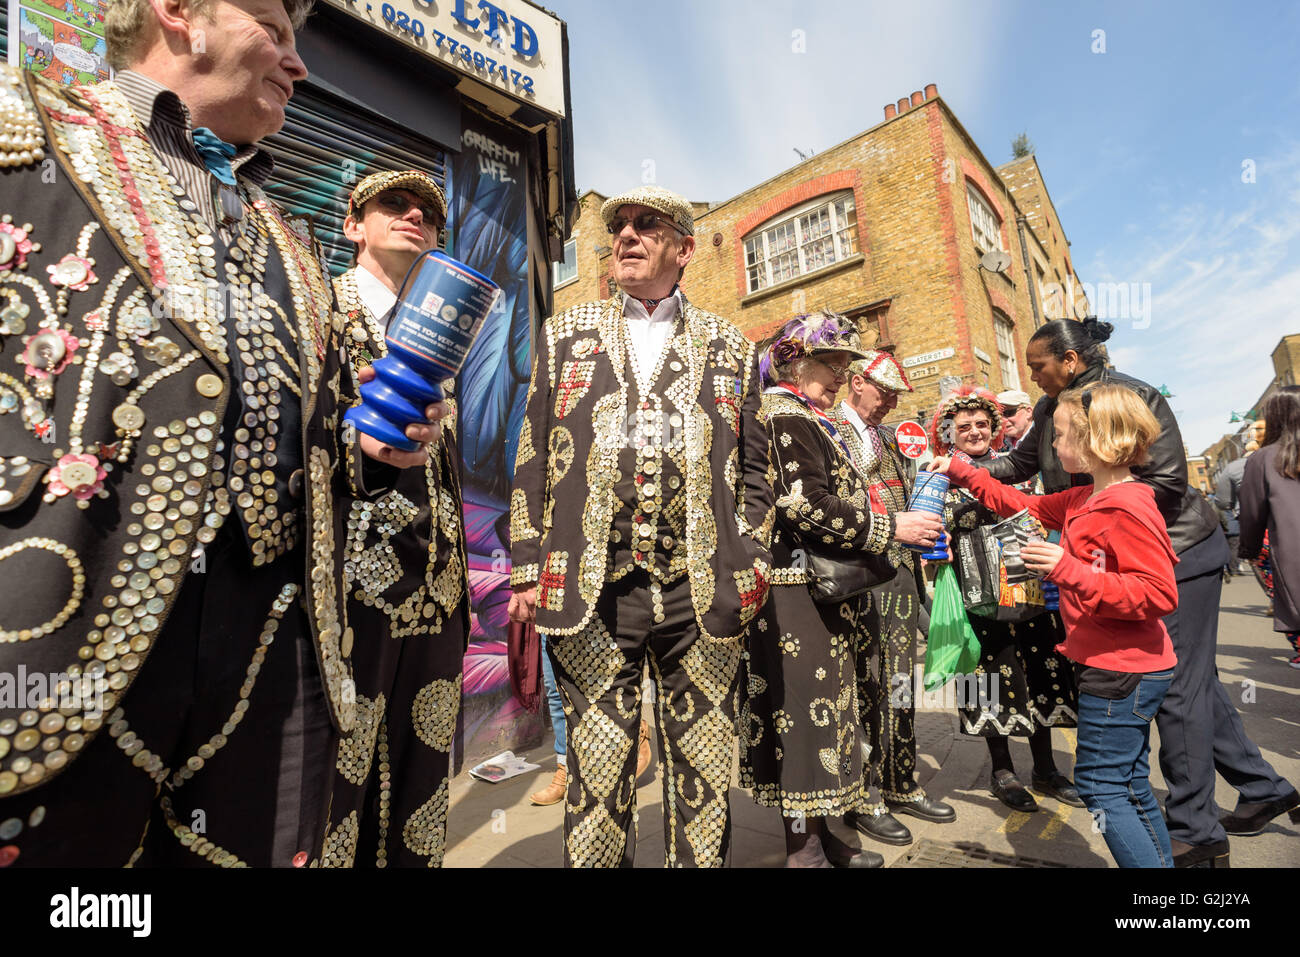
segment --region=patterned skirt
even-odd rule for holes
[[[959,708],[963,734],[983,736],[1027,736],[1043,727],[1076,727],[1077,696],[1071,662],[1054,649],[1066,637],[1058,613],[1046,612],[1023,622],[1011,623],[969,614],[969,620],[981,646],[981,660],[975,671],[978,695],[968,695],[961,703],[968,706]]]
[[[779,808],[784,817],[840,815],[861,805],[864,797],[863,733],[858,718],[854,648],[860,613],[859,597],[838,604],[816,605],[804,585],[774,586],[764,608],[748,630],[740,722],[740,784],[750,789],[757,804]]]

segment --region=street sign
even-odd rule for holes
[[[945,359],[952,358],[955,354],[955,349],[952,347],[947,347],[942,349],[914,355],[903,359],[900,364],[905,368],[910,368],[914,366]]]
[[[928,447],[928,439],[923,428],[916,422],[908,421],[899,425],[896,430],[896,438],[900,452],[909,458],[918,459],[924,454]]]

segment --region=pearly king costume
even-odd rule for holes
[[[336,495],[366,495],[359,451],[339,427],[353,384],[340,365],[338,316],[316,251],[261,191],[270,156],[246,146],[233,157],[236,186],[217,189],[194,148],[188,113],[173,93],[129,71],[118,82],[66,89],[6,72],[2,99],[5,123],[51,153],[6,154],[0,181],[0,570],[0,671],[49,677],[40,693],[0,701],[0,856],[5,864],[305,864],[320,847],[336,736],[358,718],[350,662],[352,638],[339,591],[345,542]]]
[[[721,866],[729,846],[729,796],[741,635],[765,600],[770,563],[768,544],[773,517],[765,434],[755,418],[760,402],[752,345],[730,322],[696,308],[678,291],[655,310],[669,324],[653,368],[642,363],[630,333],[625,296],[578,305],[546,320],[539,334],[512,492],[512,584],[537,586],[536,626],[544,634],[567,713],[569,787],[564,826],[566,865],[630,865],[634,848],[636,742],[641,713],[640,675],[647,656],[656,685],[664,787],[666,862],[669,866]],[[663,191],[648,187],[605,204],[644,203],[692,229],[690,206]]]
[[[449,796],[450,753],[460,702],[463,657],[469,633],[466,551],[459,477],[459,454],[449,420],[444,420],[443,434],[424,469],[404,469],[390,492],[376,501],[356,500],[348,504],[344,578],[350,622],[356,635],[354,658],[357,686],[357,723],[340,743],[330,822],[352,833],[330,865],[373,865],[440,865],[443,857]],[[395,298],[376,278],[357,265],[333,280],[340,308],[346,318],[345,339],[353,366],[358,370],[386,354],[384,319]],[[413,188],[394,173],[381,173],[361,180],[351,205],[361,207],[371,186]]]
[[[895,576],[873,587],[867,594],[862,615],[863,626],[858,633],[862,641],[857,650],[858,698],[861,720],[871,743],[872,779],[888,802],[903,803],[925,799],[925,792],[915,780],[916,763],[915,706],[911,694],[916,653],[917,620],[924,586],[919,582],[920,564],[914,552],[901,543],[891,541],[886,552]],[[851,459],[866,482],[871,504],[892,516],[906,510],[911,488],[908,468],[899,450],[892,430],[866,424],[846,402],[837,403],[828,414],[841,433]],[[892,354],[871,350],[866,359],[854,363],[852,369],[894,392],[912,391],[905,374]],[[884,810],[878,802],[861,809],[868,813]]]

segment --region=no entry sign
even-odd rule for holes
[[[917,459],[923,455],[928,447],[928,440],[923,428],[916,422],[908,421],[899,425],[896,430],[896,438],[900,452],[909,458]]]

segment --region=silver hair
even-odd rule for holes
[[[104,26],[108,62],[116,70],[128,69],[142,57],[149,34],[147,26],[152,20],[152,8],[148,0],[111,0],[105,13]],[[295,31],[302,28],[316,0],[283,0],[286,12]],[[213,0],[191,0],[192,10],[200,14],[207,12]]]

